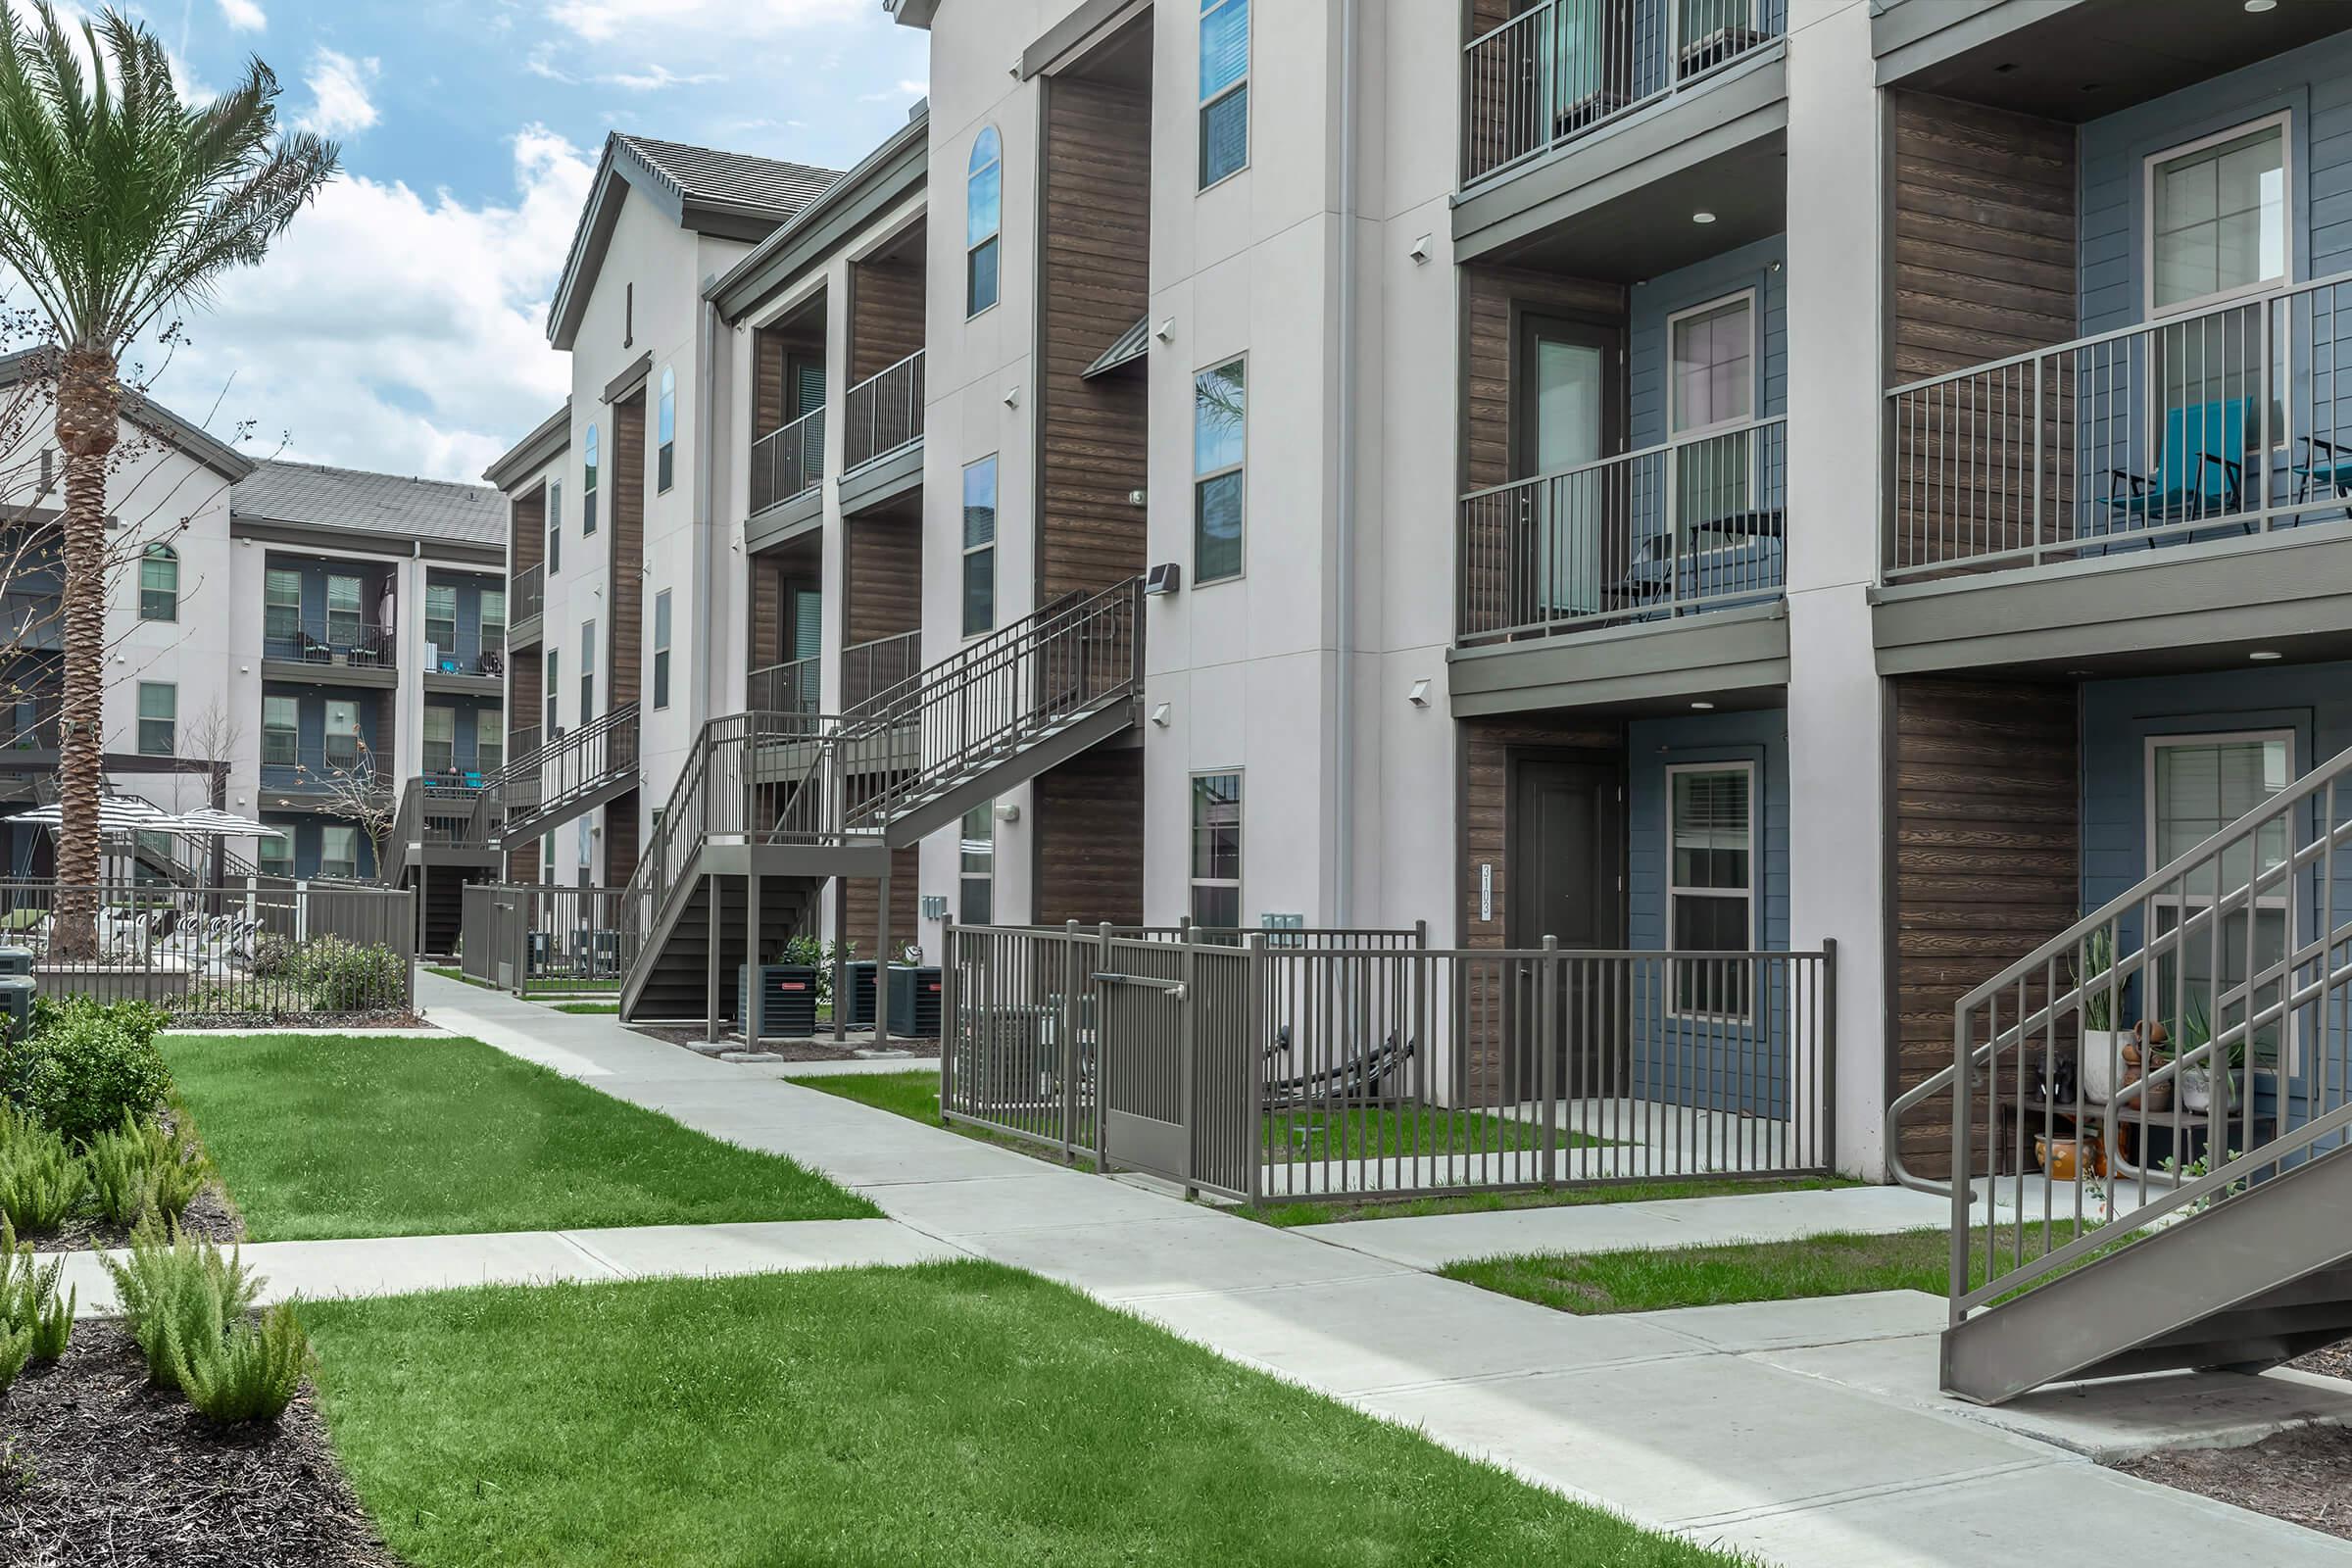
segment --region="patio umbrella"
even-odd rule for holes
[[[173,820],[168,812],[137,797],[102,797],[99,804],[99,824],[102,832],[171,831],[164,825]],[[6,819],[20,825],[56,827],[62,824],[63,804],[50,804]]]
[[[283,830],[253,818],[209,807],[175,814],[172,819],[172,827],[165,830],[229,836],[281,839],[287,836]]]

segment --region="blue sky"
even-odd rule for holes
[[[468,480],[562,400],[568,374],[543,336],[544,310],[603,137],[614,128],[844,169],[896,128],[924,90],[926,34],[892,24],[878,0],[137,0],[137,13],[172,49],[187,86],[200,93],[232,80],[248,54],[267,60],[283,84],[282,114],[342,141],[345,172],[260,269],[229,278],[211,311],[189,313],[189,342],[153,375],[156,397],[220,431],[251,420],[255,453]]]

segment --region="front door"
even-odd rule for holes
[[[1517,478],[1551,477],[1523,489],[1521,555],[1533,568],[1525,590],[1532,602],[1520,607],[1525,620],[1544,621],[1593,613],[1602,608],[1605,556],[1616,531],[1607,526],[1610,512],[1623,509],[1607,470],[1591,466],[1620,449],[1617,387],[1622,355],[1619,331],[1614,326],[1530,315],[1520,318],[1512,468]]]
[[[1533,950],[1553,937],[1561,950],[1617,951],[1624,946],[1622,875],[1621,769],[1614,760],[1527,757],[1512,760],[1508,834],[1510,850],[1506,942],[1512,950]],[[1603,964],[1564,963],[1549,1040],[1539,1041],[1534,974],[1521,984],[1511,1039],[1528,1044],[1505,1056],[1518,1070],[1505,1075],[1516,1099],[1533,1098],[1540,1052],[1552,1054],[1555,1085],[1563,1098],[1614,1092],[1623,1052],[1623,987]]]

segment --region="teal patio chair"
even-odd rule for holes
[[[2178,522],[2224,516],[2239,508],[2253,399],[2223,399],[2167,410],[2155,472],[2143,475],[2119,468],[2111,469],[2110,493],[2101,503],[2107,510],[2107,532],[2136,531]]]
[[[2289,466],[2295,482],[2295,500],[2299,505],[2318,496],[2330,495],[2338,499],[2352,497],[2352,438],[2338,443],[2315,436],[2301,436],[2296,441],[2307,451],[2304,460]],[[2352,517],[2352,508],[2347,508],[2347,515]]]

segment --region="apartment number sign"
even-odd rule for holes
[[[1479,917],[1481,921],[1491,921],[1494,917],[1494,868],[1492,862],[1482,862],[1479,869]]]

